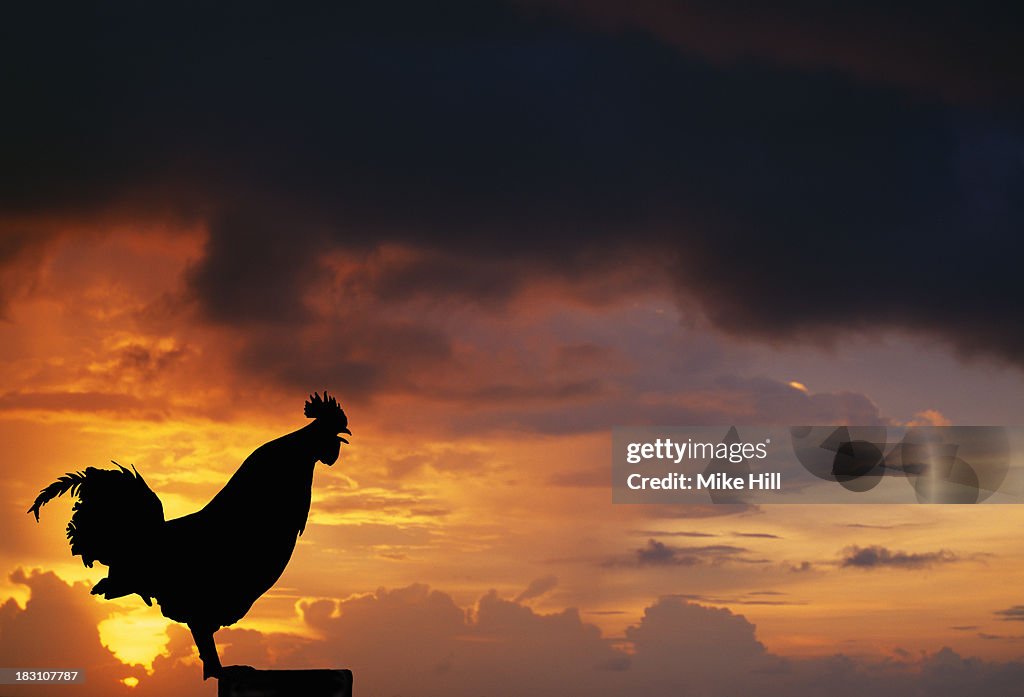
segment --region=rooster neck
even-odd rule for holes
[[[220,509],[254,505],[265,506],[267,510],[288,509],[293,516],[301,514],[303,524],[309,509],[314,468],[317,461],[316,450],[317,432],[308,426],[260,446],[244,461],[227,483],[205,509]]]

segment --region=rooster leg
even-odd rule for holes
[[[203,664],[203,678],[205,680],[211,677],[219,677],[222,669],[213,636],[215,630],[213,629],[198,627],[188,624],[199,652],[200,658]]]

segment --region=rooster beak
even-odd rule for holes
[[[352,435],[351,431],[346,427],[340,430],[340,433],[344,433],[350,435]],[[349,444],[348,440],[340,436],[338,436],[339,440],[344,443]]]

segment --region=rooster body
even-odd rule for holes
[[[149,605],[155,599],[165,617],[189,625],[203,661],[204,678],[219,675],[221,667],[212,635],[220,628],[237,622],[280,577],[292,555],[298,537],[304,530],[310,508],[313,471],[318,460],[330,465],[337,460],[342,439],[337,433],[349,433],[346,417],[336,401],[325,394],[322,400],[315,394],[306,405],[306,414],[315,420],[299,430],[262,445],[248,457],[218,494],[201,510],[174,520],[164,521],[162,504],[138,473],[118,465],[118,471],[88,467],[84,473],[70,473],[43,490],[30,510],[38,518],[40,506],[67,491],[78,497],[68,532],[73,554],[80,555],[87,567],[97,561],[109,567],[109,573],[91,591],[110,599],[138,593]]]

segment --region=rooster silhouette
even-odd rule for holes
[[[96,561],[108,567],[108,574],[91,591],[110,599],[138,593],[149,606],[155,598],[164,616],[189,626],[202,660],[204,680],[223,673],[213,636],[218,629],[236,623],[282,574],[306,525],[310,507],[313,472],[317,460],[332,466],[340,455],[341,433],[351,435],[346,415],[334,397],[314,393],[305,404],[304,415],[314,420],[303,428],[260,446],[246,459],[224,487],[202,510],[173,520],[165,520],[161,502],[133,466],[131,471],[114,462],[118,469],[86,468],[84,472],[69,473],[43,489],[29,510],[38,520],[41,506],[68,491],[77,498],[67,532],[72,554],[80,556],[88,568]]]

